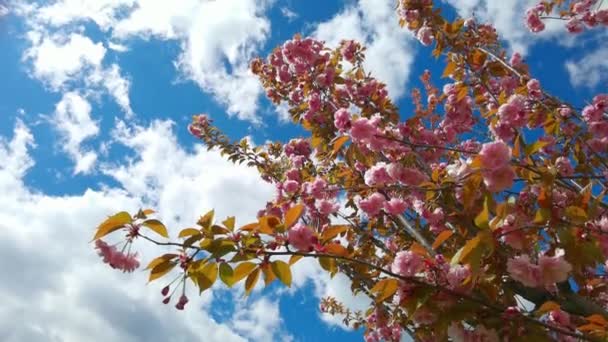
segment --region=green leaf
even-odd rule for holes
[[[224,262],[220,264],[219,268],[219,272],[220,278],[228,287],[230,287],[234,284],[233,277],[233,270],[230,265]]]
[[[292,277],[290,267],[287,263],[280,260],[275,261],[271,263],[272,270],[279,280],[284,283],[287,287],[291,287]]]
[[[98,226],[96,233],[93,240],[96,240],[105,236],[108,234],[113,232],[122,228],[127,224],[132,223],[133,220],[131,216],[128,212],[123,211],[111,216]]]
[[[154,219],[150,219],[143,222],[142,225],[147,227],[151,230],[164,237],[167,238],[169,237],[167,230],[163,223],[162,223],[158,220]]]
[[[170,259],[162,262],[153,267],[150,273],[149,279],[149,283],[150,282],[161,277],[166,274],[174,268],[177,264],[177,262],[171,261]]]

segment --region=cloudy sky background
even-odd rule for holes
[[[425,67],[440,75],[442,67],[406,32],[398,27],[394,0],[325,1],[271,0],[186,0],[174,1],[142,0],[63,0],[46,2],[18,1],[0,4],[0,208],[0,303],[0,341],[317,341],[321,338],[348,341],[362,334],[343,329],[339,319],[319,315],[318,297],[334,295],[355,309],[366,307],[366,298],[351,298],[347,281],[339,276],[331,280],[311,262],[303,261],[294,268],[294,286],[289,292],[277,287],[256,290],[250,298],[244,299],[241,292],[215,288],[199,297],[191,293],[191,301],[183,313],[160,303],[162,282],[146,285],[145,272],[123,275],[103,265],[88,242],[96,225],[114,211],[153,207],[174,232],[193,223],[199,215],[214,207],[218,218],[236,214],[237,222],[246,223],[274,192],[252,170],[227,163],[214,151],[207,152],[185,130],[192,114],[207,112],[234,139],[248,136],[255,142],[286,139],[302,132],[285,121],[285,111],[269,105],[257,80],[248,71],[248,61],[255,56],[265,56],[272,48],[299,32],[319,38],[334,46],[342,39],[357,39],[367,46],[366,68],[388,85],[391,94],[407,116],[410,90]],[[608,47],[600,43],[608,37],[601,30],[574,37],[567,36],[559,25],[551,22],[544,34],[532,36],[522,25],[522,14],[532,1],[448,0],[441,4],[450,15],[471,16],[494,23],[510,49],[524,53],[543,86],[579,106],[597,92],[606,91],[608,76]],[[136,245],[145,261],[161,251],[142,242]]]

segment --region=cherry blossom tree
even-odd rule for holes
[[[229,287],[243,283],[247,294],[262,280],[266,286],[275,281],[291,286],[291,270],[303,258],[314,258],[325,272],[344,274],[352,280],[352,291],[370,297],[369,310],[355,313],[331,297],[320,302],[321,311],[344,316],[344,323],[364,330],[366,341],[398,341],[405,332],[418,341],[543,341],[606,340],[608,285],[604,269],[608,253],[608,205],[605,200],[608,172],[608,94],[598,94],[580,109],[546,92],[518,53],[508,54],[501,46],[495,29],[489,24],[470,19],[447,20],[431,0],[400,0],[395,18],[425,46],[433,45],[432,56],[445,61],[441,87],[433,83],[429,70],[420,75],[421,89],[412,90],[413,112],[400,113],[390,98],[385,85],[364,71],[365,47],[352,40],[330,49],[324,42],[297,36],[273,50],[267,58],[252,60],[251,67],[275,105],[287,105],[294,124],[300,125],[309,133],[307,137],[253,147],[246,140],[232,141],[215,127],[207,115],[195,115],[188,131],[210,149],[217,149],[230,160],[256,168],[263,180],[276,186],[276,197],[261,205],[257,221],[237,225],[233,216],[216,223],[213,210],[203,215],[193,228],[186,228],[172,235],[151,209],[117,213],[100,224],[94,236],[95,246],[104,262],[127,273],[139,267],[134,242],[169,246],[175,249],[148,262],[149,279],[168,282],[162,291],[163,302],[183,311],[192,292],[201,292],[220,282]],[[533,33],[544,30],[544,20],[563,20],[567,30],[573,33],[608,25],[608,11],[598,10],[601,0],[544,1],[522,15],[522,21]],[[112,246],[101,239],[122,232],[127,238]],[[534,308],[519,304],[522,298],[534,304]]]

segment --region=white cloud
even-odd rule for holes
[[[109,43],[108,41],[108,48],[114,51],[119,52],[125,52],[129,50],[129,48],[125,45],[120,44],[116,43],[110,41]]]
[[[77,92],[66,92],[63,96],[59,103],[57,103],[54,114],[51,118],[51,122],[57,131],[60,133],[61,139],[60,143],[63,150],[68,153],[75,162],[74,174],[91,172],[97,157],[96,152],[84,150],[80,145],[87,139],[96,136],[99,131],[98,123],[91,118],[91,106],[89,102]]]
[[[568,72],[570,80],[573,86],[584,86],[590,88],[594,88],[599,85],[606,85],[608,78],[608,47],[603,46],[586,55],[578,61],[570,60],[565,63],[566,68]]]
[[[455,8],[460,16],[467,18],[474,15],[480,23],[490,22],[497,30],[500,37],[508,42],[512,50],[525,54],[530,46],[538,42],[538,40],[555,39],[566,45],[571,45],[573,37],[569,35],[565,35],[564,22],[556,20],[545,20],[546,29],[540,33],[531,33],[525,23],[525,11],[535,5],[540,1],[534,0],[518,0],[502,1],[480,0],[445,0]]]
[[[295,12],[289,8],[285,6],[286,7],[281,7],[281,14],[291,22],[292,21],[296,19],[299,15]]]
[[[93,21],[104,30],[107,30],[116,20],[121,10],[127,10],[135,4],[135,0],[98,0],[94,1],[86,0],[59,0],[54,2],[50,5],[41,7],[35,14],[36,20],[54,26],[63,26],[71,23],[89,20]]]
[[[186,0],[175,3],[152,0],[104,0],[97,2],[81,0],[62,0],[50,5],[24,11],[37,26],[49,25],[58,26],[89,20],[94,22],[113,36],[112,43],[107,46],[121,51],[127,47],[124,43],[131,38],[154,38],[166,40],[178,40],[182,50],[175,63],[184,78],[192,80],[227,108],[228,113],[255,122],[260,121],[256,114],[261,88],[255,76],[249,71],[248,64],[251,58],[266,41],[270,32],[270,23],[263,13],[272,1],[238,0],[211,1],[207,0]],[[77,40],[63,49],[59,48],[56,42],[41,39],[39,34],[32,39],[34,45],[30,52],[39,77],[51,80],[53,85],[62,84],[71,75],[80,70],[85,63],[94,64],[102,59],[87,53],[90,49],[91,41],[85,42],[79,34]],[[83,48],[70,55],[72,62],[60,70],[52,65],[43,65],[43,59],[36,56],[53,52],[56,57],[77,43]],[[106,49],[99,43],[99,49]]]
[[[0,340],[10,342],[37,340],[60,341],[188,341],[199,340],[228,342],[246,340],[248,336],[240,335],[228,325],[215,322],[207,312],[213,305],[212,291],[199,298],[190,287],[188,309],[182,312],[161,304],[160,288],[164,286],[163,281],[146,286],[146,273],[137,271],[127,275],[114,271],[102,263],[89,243],[94,227],[107,215],[118,210],[135,210],[143,205],[139,198],[156,199],[144,205],[159,209],[160,215],[181,217],[189,223],[212,203],[220,214],[234,213],[241,222],[254,215],[260,200],[273,191],[256,179],[257,172],[251,169],[235,167],[229,162],[221,161],[218,152],[196,149],[192,154],[178,147],[170,123],[156,122],[149,127],[134,127],[130,129],[132,136],[120,136],[120,142],[133,149],[137,156],[127,168],[107,169],[108,174],[135,175],[157,180],[142,187],[135,185],[136,181],[117,177],[119,186],[87,191],[80,195],[52,196],[26,189],[21,179],[33,164],[27,148],[34,143],[28,128],[19,122],[15,128],[12,140],[0,139],[0,191],[5,195],[0,197],[0,266],[7,276],[0,284]],[[260,302],[240,315],[239,323],[243,334],[251,327],[266,323],[269,336],[280,336],[273,331],[278,328],[276,324],[267,324],[259,314],[275,307],[275,303]],[[161,251],[147,243],[135,242],[144,262]],[[176,233],[175,218],[166,219],[172,233]]]
[[[0,5],[0,17],[7,15],[10,13],[10,9],[7,7],[3,5]]]
[[[52,88],[57,90],[72,78],[77,78],[82,71],[87,68],[99,68],[104,57],[106,50],[101,42],[94,43],[90,38],[78,33],[73,33],[69,35],[46,35],[37,31],[29,31],[29,38],[32,45],[25,53],[24,58],[32,63],[32,72],[33,76],[44,82]]]
[[[263,297],[252,303],[248,303],[244,306],[237,308],[230,323],[231,327],[241,334],[248,337],[252,341],[281,341],[288,342],[294,339],[282,331],[281,326],[283,322],[280,316],[278,302],[272,302],[268,299]]]
[[[316,37],[325,41],[331,46],[336,46],[343,39],[354,39],[367,46],[365,68],[375,77],[386,84],[391,98],[396,99],[402,96],[405,92],[415,51],[415,45],[411,43],[411,35],[404,29],[399,27],[393,0],[376,1],[372,0],[360,0],[355,4],[348,7],[328,21],[318,24],[313,34]]]
[[[114,98],[116,102],[121,108],[127,117],[132,117],[134,114],[130,105],[129,88],[130,90],[130,81],[121,75],[121,69],[117,64],[113,64],[104,69],[99,68],[90,73],[87,78],[87,82],[89,86],[97,85],[102,87]]]

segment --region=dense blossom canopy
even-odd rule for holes
[[[197,228],[187,228],[178,233],[175,243],[149,237],[147,229],[169,239],[168,231],[160,221],[148,218],[154,211],[144,209],[133,215],[121,211],[98,226],[94,240],[105,263],[129,273],[139,266],[131,243],[138,239],[175,247],[175,252],[162,255],[149,263],[150,280],[159,279],[178,267],[177,278],[163,289],[164,303],[170,303],[173,292],[181,290],[175,308],[184,309],[190,289],[208,290],[219,278],[230,287],[242,281],[248,294],[262,276],[266,286],[277,279],[290,287],[292,269],[302,257],[317,258],[321,268],[333,275],[341,272],[352,280],[352,290],[370,297],[370,308],[365,312],[352,312],[332,298],[322,300],[322,311],[344,315],[344,323],[364,328],[366,341],[399,340],[404,332],[421,341],[602,340],[606,338],[608,294],[604,268],[608,255],[608,205],[604,200],[608,167],[608,94],[598,94],[583,108],[576,108],[544,91],[518,53],[508,55],[501,47],[494,27],[471,19],[446,20],[430,0],[400,0],[396,19],[424,45],[434,45],[433,56],[445,60],[444,86],[434,85],[428,70],[421,75],[422,89],[413,89],[414,111],[400,114],[390,98],[385,85],[363,70],[365,47],[354,41],[344,41],[334,49],[317,40],[297,36],[278,47],[265,59],[256,59],[250,64],[273,103],[288,106],[292,120],[310,132],[308,137],[253,147],[246,141],[232,142],[216,128],[205,114],[195,116],[188,130],[210,148],[219,149],[229,160],[255,167],[265,181],[276,185],[276,197],[262,205],[257,221],[239,227],[232,216],[217,224],[211,211],[200,218]],[[522,15],[532,33],[544,30],[544,20],[564,19],[567,30],[573,33],[608,25],[608,11],[599,9],[596,0],[563,1],[553,0],[540,3]],[[127,232],[121,249],[100,239],[115,231]],[[522,298],[536,305],[533,310],[518,303]]]

